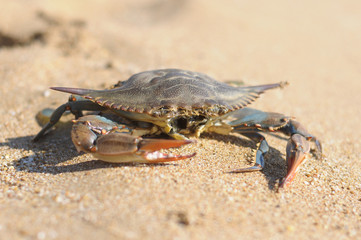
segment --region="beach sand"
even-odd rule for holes
[[[309,1],[293,2],[281,0],[271,1],[142,0],[74,1],[64,0],[40,1],[2,0],[0,11],[0,130],[0,239],[305,239],[356,239],[361,237],[361,168],[360,158],[361,138],[359,123],[361,116],[361,3],[357,1]],[[90,154],[78,154],[70,139],[70,124],[65,124],[35,143],[31,140],[40,129],[35,120],[36,113],[44,108],[55,108],[66,101],[69,95],[49,90],[50,86],[61,86],[102,89],[141,71],[161,68],[179,68],[205,73],[220,81],[234,80],[250,85],[288,81],[290,86],[268,92],[250,106],[267,111],[273,111],[296,117],[308,130],[322,141],[324,158],[318,160],[311,154],[290,187],[277,191],[278,180],[286,174],[285,151],[287,140],[265,133],[270,148],[264,171],[244,174],[227,174],[233,169],[252,165],[253,143],[235,134],[228,136],[205,134],[194,144],[180,149],[187,153],[198,152],[194,158],[173,163],[152,165],[138,164],[110,164],[95,160]]]

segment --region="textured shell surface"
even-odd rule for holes
[[[68,92],[82,96],[108,108],[131,112],[145,113],[158,116],[167,115],[173,115],[182,112],[186,114],[218,115],[222,115],[228,112],[236,110],[245,106],[252,102],[265,90],[279,86],[279,84],[275,84],[247,87],[234,87],[216,80],[202,73],[176,69],[161,69],[159,70],[146,71],[131,76],[128,80],[118,83],[114,89],[100,90],[77,89],[67,88],[66,90],[58,88],[57,90]]]
[[[232,105],[226,100],[235,88],[217,81],[204,74],[195,72],[173,69],[166,69],[164,70],[158,70],[142,72],[134,75],[122,83],[120,87],[107,91],[101,91],[88,95],[100,98],[106,101],[110,101],[117,105],[128,106],[144,109],[148,108],[155,109],[164,107],[171,108],[183,108],[187,109],[196,108],[210,107],[214,105],[228,106]]]

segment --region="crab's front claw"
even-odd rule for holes
[[[89,115],[75,120],[72,131],[72,140],[78,151],[81,152],[81,151],[91,153],[97,158],[104,161],[117,163],[126,162],[151,163],[155,163],[175,161],[193,157],[196,153],[183,155],[173,154],[168,154],[157,151],[159,150],[182,146],[188,144],[195,142],[192,140],[181,140],[159,139],[145,139],[131,135],[131,130],[122,125],[117,124],[100,116]]]
[[[175,161],[193,157],[196,153],[190,154],[180,154],[164,153],[157,150],[183,146],[195,142],[192,140],[179,140],[157,139],[144,139],[140,137],[136,137],[122,133],[111,133],[99,137],[96,141],[96,149],[91,153],[96,157],[101,160],[109,162],[127,162],[150,163],[155,163]]]
[[[306,140],[306,138],[299,134],[294,134],[289,140],[287,144],[286,150],[287,172],[286,176],[282,181],[280,184],[280,188],[285,187],[289,185],[293,180],[300,166],[304,161],[306,159],[306,155],[308,154],[310,150],[310,146],[309,141]]]

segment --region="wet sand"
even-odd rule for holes
[[[1,81],[0,132],[0,239],[287,239],[357,239],[361,234],[361,177],[359,120],[361,116],[361,47],[361,4],[357,1],[303,1],[299,3],[284,1],[176,1],[149,0],[133,1],[16,1],[2,1],[0,12],[0,77]],[[146,165],[142,164],[109,164],[98,161],[88,154],[78,154],[70,139],[70,123],[52,132],[38,143],[30,141],[40,129],[35,120],[35,113],[46,107],[54,108],[67,101],[68,95],[49,90],[50,85],[102,89],[141,71],[160,68],[181,68],[205,73],[221,81],[235,80],[250,85],[287,81],[291,84],[284,89],[269,91],[251,106],[262,110],[279,112],[295,117],[323,142],[324,158],[320,161],[311,154],[290,187],[277,191],[278,180],[286,173],[285,152],[286,140],[269,134],[265,135],[271,148],[266,157],[266,166],[263,172],[244,174],[226,174],[230,170],[252,164],[253,143],[237,135],[225,136],[205,133],[196,144],[184,147],[182,151],[187,153],[198,152],[192,159],[169,164]]]

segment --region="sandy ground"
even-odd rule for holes
[[[361,116],[361,2],[356,0],[344,1],[240,1],[175,0],[107,1],[48,1],[0,0],[0,77],[1,81],[0,136],[0,239],[321,239],[359,239],[361,235],[361,171],[360,156],[361,138],[359,123]],[[184,147],[184,152],[198,151],[197,157],[172,164],[146,165],[120,165],[103,163],[86,154],[78,154],[71,142],[69,125],[46,136],[42,141],[34,144],[31,140],[40,129],[33,116],[44,107],[56,107],[67,100],[67,95],[47,90],[51,86],[67,86],[102,89],[139,71],[173,67],[203,72],[221,81],[236,80],[251,84],[273,83],[286,80],[291,83],[286,89],[270,91],[251,106],[265,110],[281,112],[295,117],[322,140],[325,158],[320,161],[311,156],[303,166],[291,187],[277,192],[277,181],[286,174],[285,151],[286,141],[270,135],[266,135],[271,148],[264,171],[250,174],[225,174],[226,171],[251,164],[253,143],[235,136],[204,135],[196,145]]]

